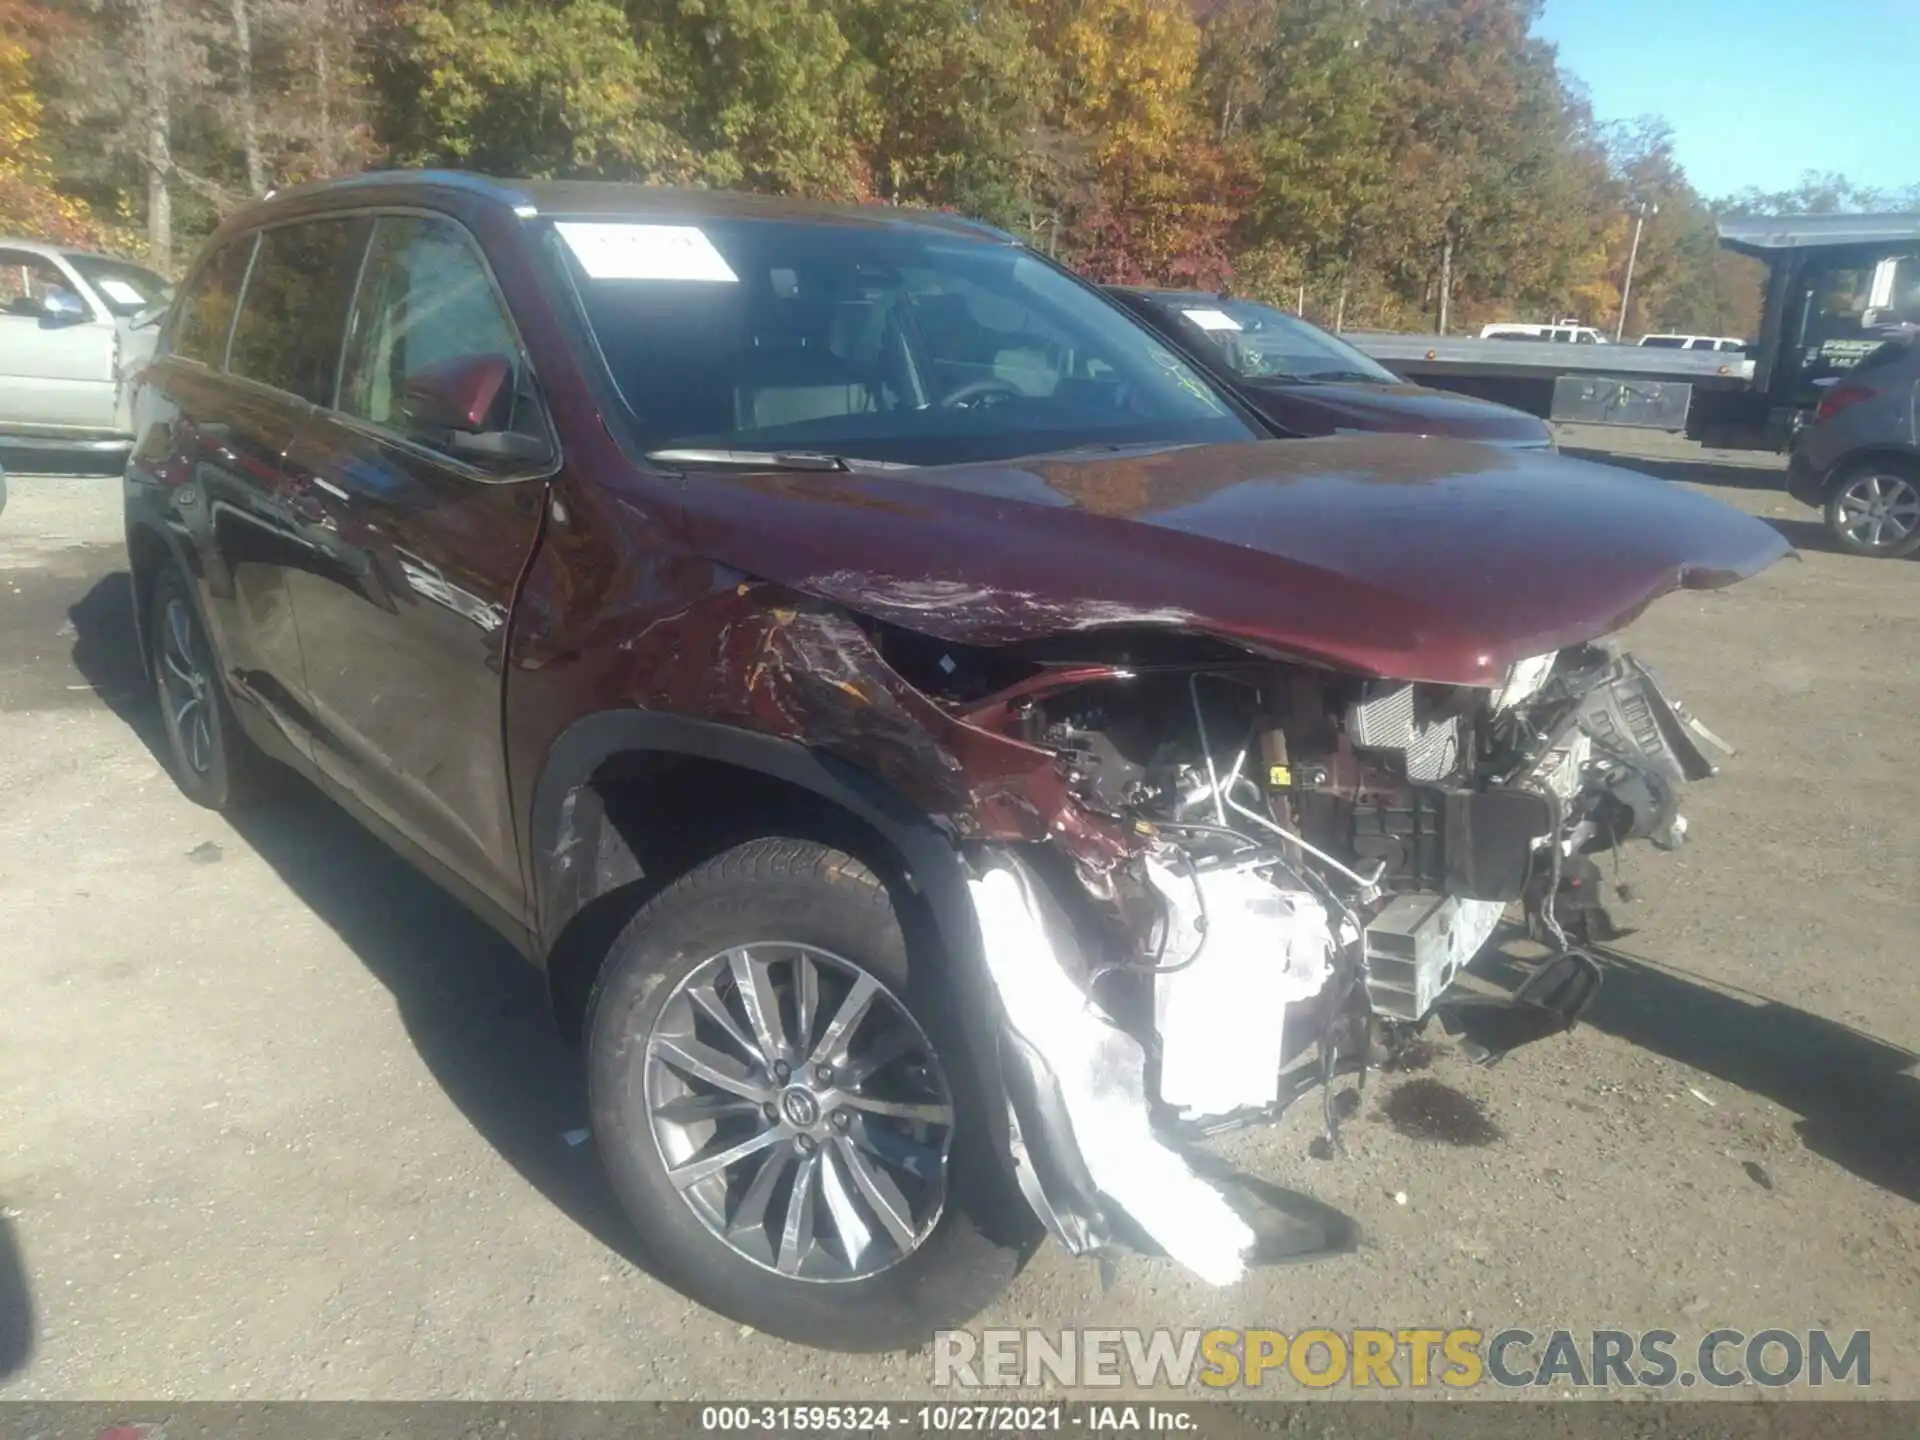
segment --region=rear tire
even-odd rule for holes
[[[1831,482],[1825,508],[1826,525],[1840,546],[1849,553],[1876,558],[1899,558],[1920,551],[1920,466],[1894,459],[1875,459],[1847,467]]]
[[[592,1130],[609,1178],[660,1277],[699,1303],[765,1333],[818,1348],[858,1352],[908,1351],[974,1316],[1008,1286],[1030,1254],[1037,1227],[1030,1216],[1008,1217],[982,1088],[968,1064],[946,979],[929,957],[911,955],[885,884],[859,860],[815,841],[767,838],[737,846],[691,871],[644,906],[615,941],[589,1001],[586,1027]],[[740,1155],[716,1172],[717,1156]]]
[[[149,660],[168,749],[169,767],[181,791],[192,801],[215,811],[231,811],[263,789],[264,769],[271,764],[247,740],[234,714],[217,659],[195,607],[187,581],[176,566],[169,564],[159,572],[151,588],[147,614]]]

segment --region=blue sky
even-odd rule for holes
[[[1920,0],[1548,0],[1536,33],[1558,44],[1561,68],[1587,85],[1597,117],[1605,121],[1658,113],[1672,125],[1678,157],[1696,189],[1712,198],[1753,186],[1768,190],[1788,189],[1805,170],[1839,171],[1858,184],[1895,190],[1920,182]]]

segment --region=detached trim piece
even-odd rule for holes
[[[1258,1237],[1218,1190],[1195,1174],[1185,1161],[1152,1133],[1143,1079],[1145,1054],[1138,1042],[1102,1017],[1069,978],[1034,897],[1036,883],[1016,858],[1001,854],[982,878],[969,881],[990,979],[998,992],[1010,1030],[1052,1071],[1072,1134],[1047,1138],[1076,1147],[1091,1181],[1172,1257],[1214,1285],[1228,1285],[1242,1277]]]

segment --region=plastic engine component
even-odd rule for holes
[[[1717,767],[1700,748],[1700,738],[1715,744],[1715,738],[1662,692],[1651,671],[1629,655],[1615,662],[1607,681],[1591,690],[1580,703],[1580,725],[1597,749],[1617,755],[1637,755],[1672,785],[1704,779],[1717,773]]]
[[[1382,1016],[1410,1022],[1421,1018],[1485,944],[1497,926],[1506,907],[1500,902],[1423,893],[1398,896],[1387,904],[1364,928],[1368,994],[1371,1007]]]
[[[1158,1084],[1161,1103],[1196,1120],[1271,1105],[1278,1099],[1286,1020],[1290,1007],[1319,993],[1328,979],[1333,944],[1323,906],[1310,892],[1283,890],[1252,872],[1225,870],[1180,877],[1149,859],[1148,876],[1167,901],[1170,925],[1167,952],[1188,962],[1162,971],[1154,981],[1155,1025],[1160,1042]]]

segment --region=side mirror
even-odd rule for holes
[[[514,363],[502,354],[457,356],[417,372],[409,381],[401,401],[409,423],[444,434],[447,449],[485,462],[510,464],[539,462],[548,458],[551,449],[545,440],[504,428],[506,422],[501,413],[503,397],[510,396],[514,378]]]
[[[89,309],[78,296],[64,289],[54,289],[49,291],[40,299],[39,312],[43,324],[50,327],[62,327],[86,322],[92,318]]]
[[[509,357],[493,354],[457,356],[417,371],[408,381],[401,400],[408,420],[421,427],[461,434],[485,433],[512,376],[513,366]]]

